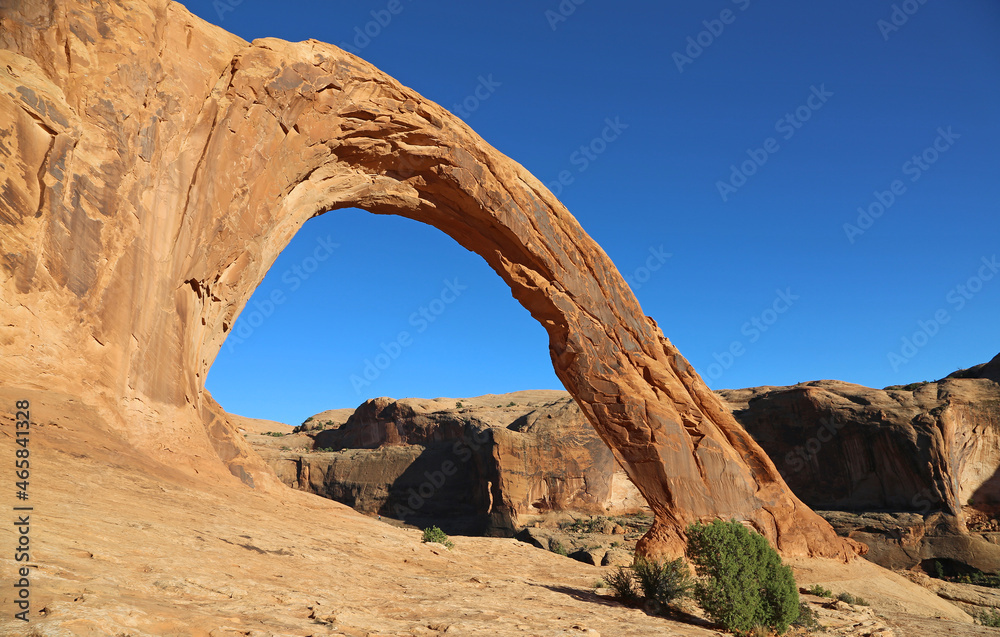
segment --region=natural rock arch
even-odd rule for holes
[[[264,39],[250,44],[192,17],[180,5],[152,0],[137,7],[60,3],[44,8],[28,1],[0,11],[0,69],[0,113],[9,119],[22,175],[10,174],[2,210],[3,318],[23,319],[23,308],[42,318],[20,338],[40,354],[17,360],[7,375],[24,383],[61,388],[100,403],[134,446],[177,465],[181,438],[188,464],[204,472],[210,463],[198,452],[211,444],[233,474],[258,487],[273,483],[203,387],[204,379],[234,320],[277,256],[307,219],[323,212],[354,206],[378,214],[396,214],[432,225],[483,257],[548,333],[555,371],[656,513],[656,522],[639,550],[677,555],[686,523],[718,516],[746,520],[787,554],[851,556],[856,548],[793,496],[770,461],[641,308],[610,260],[554,196],[524,168],[492,148],[459,119],[354,56],[328,44]],[[129,52],[114,39],[148,43]]]

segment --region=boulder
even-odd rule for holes
[[[600,566],[608,550],[601,548],[587,548],[574,551],[569,554],[569,557],[578,561],[595,566]]]

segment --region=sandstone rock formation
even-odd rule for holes
[[[529,391],[460,399],[372,399],[363,404],[341,425],[320,414],[310,420],[308,437],[254,437],[255,447],[286,485],[331,498],[363,512],[391,516],[423,527],[435,524],[449,533],[512,535],[529,516],[556,511],[612,515],[632,513],[645,509],[647,505],[569,395],[561,391]],[[303,444],[330,451],[304,453],[296,448]]]
[[[339,635],[382,635],[506,637],[565,635],[717,637],[719,631],[623,606],[595,593],[593,583],[608,571],[534,548],[512,539],[456,537],[453,551],[420,542],[420,531],[402,529],[365,517],[336,502],[284,488],[277,495],[219,484],[156,464],[120,437],[95,409],[72,395],[0,385],[0,406],[27,399],[31,405],[31,503],[40,506],[32,534],[31,610],[30,625],[12,617],[18,590],[10,579],[0,590],[0,636],[58,635],[67,637],[146,636],[217,637]],[[866,597],[879,613],[923,628],[897,631],[899,637],[929,634],[962,637],[986,637],[991,629],[974,626],[968,615],[912,583],[867,562],[809,559],[795,574],[800,585],[839,586]],[[11,458],[16,447],[14,412],[0,408],[0,457]],[[11,548],[18,542],[14,524],[0,524],[0,544]],[[0,556],[3,573],[14,574],[13,552]]]
[[[886,566],[905,568],[937,559],[952,560],[991,572],[1000,570],[1000,534],[983,524],[1000,513],[1000,355],[988,363],[954,373],[939,381],[878,390],[839,381],[815,381],[788,387],[763,387],[717,392],[731,405],[736,416],[775,461],[787,483],[802,500],[817,510],[879,513],[874,515],[829,514],[837,529],[872,546],[871,558]],[[976,517],[970,534],[969,515]]]
[[[793,495],[772,463],[641,308],[613,264],[558,200],[525,169],[488,145],[462,121],[362,60],[326,43],[263,39],[250,43],[209,25],[168,0],[142,0],[102,3],[10,1],[0,7],[0,223],[0,338],[6,355],[0,381],[75,394],[102,411],[113,429],[155,461],[220,479],[222,466],[249,485],[266,489],[278,483],[204,389],[205,377],[233,322],[277,256],[302,224],[315,215],[351,206],[432,224],[484,258],[510,287],[513,295],[547,329],[555,371],[656,513],[657,520],[640,549],[648,553],[680,554],[685,524],[719,515],[747,520],[785,553],[848,557],[857,550]]]

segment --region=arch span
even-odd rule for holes
[[[263,39],[249,44],[200,21],[175,4],[150,0],[147,12],[96,15],[89,6],[32,18],[28,4],[5,12],[8,42],[26,71],[39,68],[34,113],[52,132],[52,146],[39,169],[66,188],[42,190],[38,217],[21,216],[24,238],[40,238],[47,247],[36,274],[4,292],[27,300],[30,293],[76,302],[86,320],[74,329],[85,345],[66,339],[57,346],[87,363],[99,362],[99,373],[82,364],[78,373],[123,420],[142,416],[148,424],[128,434],[134,444],[153,451],[163,438],[152,412],[197,410],[220,457],[248,484],[267,476],[204,389],[206,375],[236,317],[279,253],[309,217],[348,207],[404,216],[436,227],[482,257],[510,287],[513,296],[547,329],[554,370],[656,513],[656,522],[639,547],[648,554],[679,555],[686,523],[718,516],[746,520],[786,553],[847,557],[858,549],[792,495],[772,463],[641,308],[613,264],[559,201],[523,167],[492,148],[456,117],[361,60],[329,44]],[[106,32],[137,30],[157,46],[122,55],[103,73],[74,74],[73,59],[88,55],[91,65],[108,64]],[[118,99],[108,103],[88,97],[112,91]],[[110,31],[86,21],[120,21]],[[90,260],[105,264],[92,272],[79,264]],[[87,210],[86,202],[97,199],[106,209]],[[24,371],[38,379],[44,362]],[[29,32],[46,23],[41,40]],[[57,166],[67,177],[55,180]]]

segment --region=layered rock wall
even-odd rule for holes
[[[551,512],[611,515],[635,513],[646,509],[646,502],[615,462],[613,455],[566,392],[536,391],[468,399],[449,401],[373,399],[360,406],[346,423],[311,432],[309,442],[318,450],[305,453],[295,449],[280,449],[277,441],[264,439],[260,453],[287,485],[343,502],[363,512],[392,516],[420,526],[435,524],[449,532],[511,536],[528,516]]]
[[[1000,514],[1000,355],[987,364],[953,374],[939,381],[879,390],[837,381],[816,381],[789,387],[765,387],[719,391],[738,419],[770,455],[794,492],[815,510],[851,512],[859,515],[825,514],[840,531],[873,547],[871,557],[887,567],[907,568],[933,559],[952,560],[987,571],[1000,570],[1000,548],[993,530],[982,523]]]

